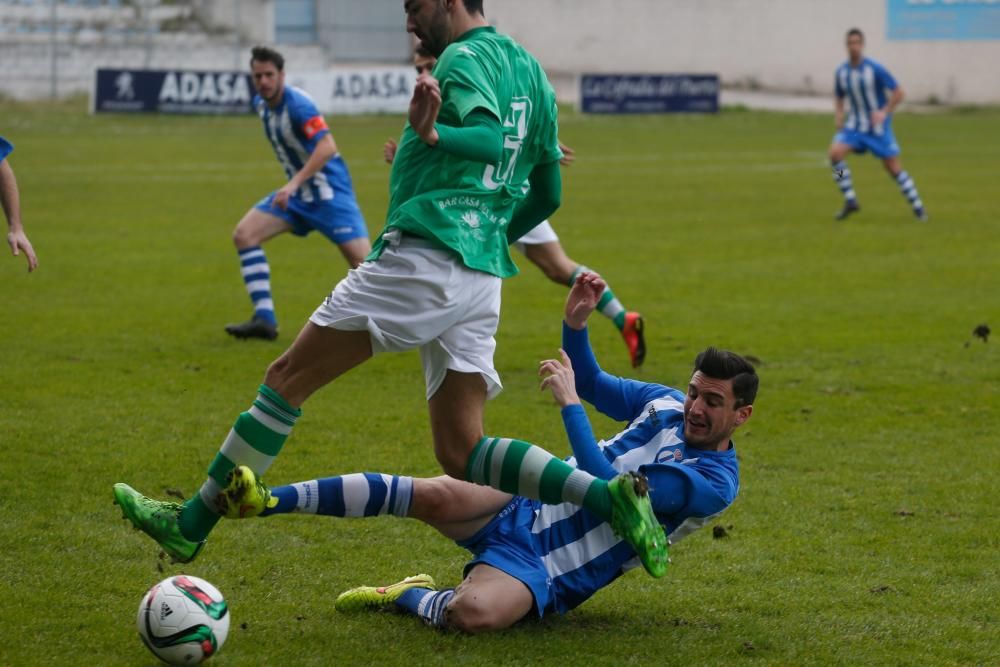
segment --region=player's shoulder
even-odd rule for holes
[[[660,428],[665,428],[675,425],[678,420],[682,420],[685,394],[678,390],[664,385],[649,383],[642,388],[642,398],[644,402],[640,411],[633,420],[634,423],[651,419],[658,423]]]
[[[285,93],[286,103],[291,107],[298,108],[315,109],[316,105],[315,100],[304,90],[295,86],[285,85]]]
[[[863,64],[868,66],[877,71],[888,72],[888,68],[880,62],[867,57],[863,59]]]

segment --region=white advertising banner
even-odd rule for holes
[[[321,113],[326,114],[406,113],[415,83],[416,73],[412,67],[400,66],[337,68],[319,72],[289,73],[286,79],[287,84],[303,89],[313,98]]]

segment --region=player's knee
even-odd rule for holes
[[[463,591],[460,587],[446,609],[446,621],[449,627],[466,633],[473,634],[501,630],[511,625],[482,597],[471,591]]]
[[[269,387],[280,393],[284,386],[287,373],[290,366],[290,361],[287,354],[284,354],[269,365],[265,374],[264,383]]]
[[[256,245],[252,236],[244,227],[239,225],[234,229],[232,237],[236,248],[242,250]]]
[[[409,515],[430,523],[447,521],[456,502],[446,483],[442,483],[438,478],[429,480],[421,480],[414,484],[412,503]]]
[[[471,447],[466,450],[454,447],[438,447],[435,452],[439,463],[446,475],[459,480],[465,480],[468,460],[471,453]]]

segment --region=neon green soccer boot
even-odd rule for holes
[[[658,578],[666,574],[669,561],[668,542],[663,529],[656,517],[648,496],[648,484],[644,475],[630,471],[617,476],[608,483],[608,488],[611,495],[613,511],[611,523],[614,532],[633,547],[647,572],[652,576]]]
[[[216,500],[216,508],[224,517],[232,519],[248,518],[258,516],[266,509],[277,505],[277,499],[272,497],[269,488],[260,480],[256,476],[252,469],[241,465],[233,469],[227,476],[227,484]]]
[[[155,500],[144,496],[125,483],[116,483],[113,488],[114,502],[121,508],[124,518],[131,521],[135,528],[143,531],[157,542],[163,550],[176,562],[185,563],[191,562],[203,548],[205,541],[195,542],[186,539],[181,532],[178,522],[182,506],[176,503]]]
[[[338,596],[335,602],[335,608],[338,612],[347,613],[388,608],[407,590],[414,588],[424,588],[432,590],[438,590],[432,577],[425,574],[418,574],[391,585],[380,587],[363,586],[345,591]]]

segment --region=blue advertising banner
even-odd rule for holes
[[[659,75],[625,74],[584,74],[581,79],[581,107],[582,112],[619,114],[632,113],[716,112],[719,108],[719,79],[717,75],[689,75],[681,74]]]
[[[887,0],[887,39],[892,40],[1000,40],[1000,0]]]
[[[237,114],[250,112],[254,91],[249,74],[242,71],[196,71],[107,69],[96,69],[91,106],[92,112],[143,112]]]

